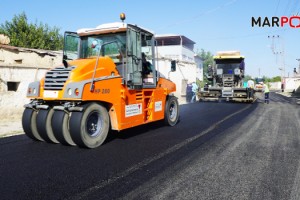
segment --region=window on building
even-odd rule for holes
[[[17,91],[19,86],[20,82],[14,82],[8,81],[7,84],[8,91]]]
[[[20,64],[22,64],[23,59],[15,59],[15,63]]]

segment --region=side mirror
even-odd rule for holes
[[[64,67],[67,68],[69,67],[69,64],[68,63],[64,58],[63,63]]]
[[[172,72],[176,71],[176,62],[177,61],[173,60],[171,62],[171,70]]]
[[[63,57],[62,62],[65,68],[69,68],[67,67],[69,66],[67,61],[66,60],[68,59],[67,55],[63,55]]]

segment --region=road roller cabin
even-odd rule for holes
[[[26,104],[22,119],[22,123],[25,134],[33,140],[68,145],[75,145],[87,148],[94,148],[100,146],[105,140],[110,129],[120,131],[125,129],[160,120],[171,126],[177,123],[179,116],[179,108],[177,98],[171,94],[176,90],[176,85],[161,75],[157,70],[155,54],[155,39],[153,33],[135,25],[124,23],[125,15],[121,14],[122,22],[103,24],[95,28],[87,29],[81,29],[76,32],[66,32],[64,37],[63,64],[48,71],[41,80],[28,84],[27,97],[31,99],[30,103]]]

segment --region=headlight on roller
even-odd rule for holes
[[[68,90],[68,95],[71,96],[72,94],[72,89],[70,87]]]

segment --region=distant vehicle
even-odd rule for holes
[[[256,92],[262,92],[263,88],[263,84],[264,80],[262,77],[259,77],[255,78],[255,87],[254,88]]]
[[[228,101],[250,102],[254,102],[254,90],[250,88],[243,88],[243,81],[245,69],[244,56],[240,55],[240,51],[223,51],[221,52],[217,52],[217,55],[213,57],[214,59],[214,63],[213,67],[209,66],[207,76],[208,80],[213,82],[213,85],[211,87],[207,87],[202,88],[198,94],[199,100],[210,100],[208,99],[216,100],[220,100],[224,99]]]

